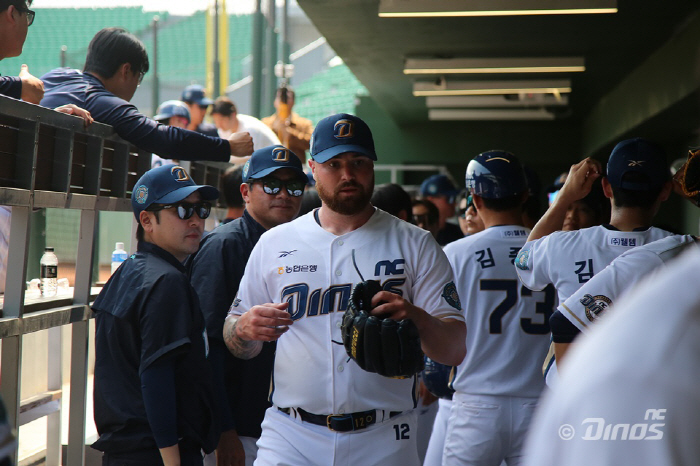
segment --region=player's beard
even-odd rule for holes
[[[369,184],[365,186],[355,181],[344,182],[336,186],[332,189],[327,188],[321,181],[317,179],[316,188],[319,196],[323,203],[333,211],[343,215],[354,215],[359,213],[366,208],[370,201],[373,193],[374,183],[374,173],[373,173]],[[353,187],[358,188],[358,192],[352,197],[341,194],[340,191],[348,187]]]

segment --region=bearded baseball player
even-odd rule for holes
[[[264,233],[252,252],[237,294],[224,327],[224,340],[233,354],[244,359],[255,356],[266,342],[278,340],[271,391],[273,405],[265,414],[256,465],[419,465],[416,447],[416,374],[421,368],[409,363],[409,371],[392,362],[369,359],[379,345],[386,356],[397,354],[399,342],[423,363],[421,350],[435,361],[457,366],[464,357],[466,329],[449,262],[429,233],[374,208],[370,203],[374,182],[375,149],[371,131],[364,121],[354,115],[338,114],[322,119],[313,132],[310,164],[322,204],[319,209]],[[409,346],[419,340],[418,354]],[[382,344],[374,337],[381,333]]]
[[[452,385],[455,391],[445,439],[442,465],[498,465],[504,460],[509,464],[518,464],[521,457],[525,434],[544,384],[538,368],[546,353],[549,342],[548,319],[554,308],[554,293],[534,292],[521,286],[513,269],[513,260],[529,234],[529,230],[522,225],[522,207],[528,195],[528,188],[523,167],[513,154],[503,151],[489,151],[479,155],[470,162],[466,171],[466,186],[472,194],[475,207],[485,226],[485,230],[452,243],[444,249],[453,267],[459,295],[463,297],[468,331],[466,342],[467,356],[457,368]]]
[[[568,205],[588,195],[594,181],[601,176],[602,169],[598,161],[588,158],[572,166],[566,181],[555,200],[531,232],[525,245],[518,254],[515,264],[518,275],[523,284],[533,290],[541,290],[549,284],[554,284],[561,304],[585,283],[604,268],[618,256],[626,251],[671,235],[670,232],[650,226],[662,202],[668,198],[671,190],[670,174],[663,149],[654,143],[640,138],[624,140],[616,145],[608,160],[606,177],[601,180],[605,196],[611,199],[611,223],[573,231],[554,231],[562,226]],[[569,324],[569,332],[558,331],[559,338],[554,340],[554,353],[565,350],[559,343],[570,343],[577,332],[574,326]],[[556,384],[555,372],[553,361],[546,379],[549,385]],[[561,320],[555,317],[550,323],[554,327],[568,324],[567,319]],[[568,333],[567,337],[561,337],[562,333]]]

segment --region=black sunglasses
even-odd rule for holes
[[[16,9],[22,13],[26,13],[27,15],[27,20],[28,26],[31,26],[33,23],[36,15],[35,11],[26,8],[22,8],[20,7]]]
[[[302,196],[306,182],[298,179],[283,180],[273,177],[269,177],[256,180],[252,180],[252,182],[261,182],[264,192],[270,195],[275,195],[279,194],[282,187],[286,188],[287,193],[291,196],[296,197]]]
[[[145,210],[150,211],[158,211],[166,209],[175,208],[179,218],[185,220],[191,218],[194,213],[196,212],[200,219],[205,219],[209,217],[211,212],[211,203],[207,202],[189,203],[183,202],[172,204],[160,204],[151,206]]]

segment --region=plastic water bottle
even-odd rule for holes
[[[46,247],[44,253],[41,258],[40,265],[41,265],[40,278],[40,288],[42,297],[54,297],[57,293],[57,279],[58,259],[54,252],[54,247]]]
[[[124,242],[116,242],[115,249],[112,254],[111,270],[112,275],[117,269],[128,257],[127,253],[124,249]]]

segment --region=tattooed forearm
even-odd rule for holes
[[[239,337],[236,332],[236,327],[240,318],[228,317],[225,322],[224,329],[224,340],[230,352],[235,356],[241,359],[250,359],[258,355],[261,352],[263,341],[244,340]]]

